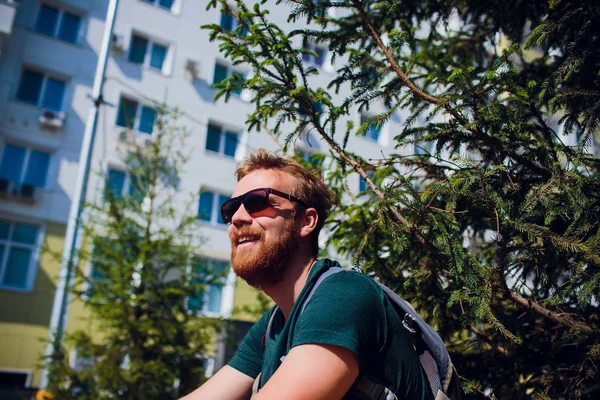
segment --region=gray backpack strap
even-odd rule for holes
[[[266,329],[265,334],[262,345],[263,345],[264,348],[266,344],[266,338],[268,338],[270,333],[271,328],[273,323],[274,318],[279,308],[280,307],[276,306],[275,307],[271,316],[270,316],[268,324]]]
[[[339,267],[331,267],[331,268],[322,274],[315,283],[313,287],[307,297],[304,301],[304,303],[300,312],[300,315],[302,315],[307,305],[310,301],[319,285],[328,277],[334,274],[345,270]]]
[[[372,400],[398,400],[396,395],[388,388],[383,385],[376,383],[365,376],[363,376],[352,386],[349,393],[356,393],[360,394],[356,397]]]
[[[252,400],[257,394],[259,389],[259,385],[260,381],[261,373],[259,373],[254,382],[252,388],[252,394],[250,400]]]

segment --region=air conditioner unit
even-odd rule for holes
[[[111,49],[113,52],[120,53],[124,52],[125,46],[125,38],[123,34],[119,34],[113,33],[111,37]]]
[[[198,78],[198,77],[200,73],[200,65],[199,61],[191,59],[186,59],[185,69],[190,76],[194,79]]]
[[[12,181],[9,180],[4,178],[0,178],[0,197],[12,197],[13,185]]]
[[[20,200],[31,203],[35,201],[36,188],[34,185],[28,184],[21,184],[18,191],[18,196]]]
[[[58,112],[47,110],[45,110],[39,117],[40,126],[44,129],[52,131],[57,131],[63,128],[65,121],[65,112]]]

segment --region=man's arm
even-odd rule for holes
[[[246,400],[250,399],[254,379],[227,365],[221,369],[199,388],[181,399],[179,400]]]
[[[359,370],[358,357],[351,351],[342,347],[330,345],[306,344],[293,347],[288,354],[280,367],[259,392],[255,400],[268,400],[285,398],[287,400],[303,399],[320,400],[340,400],[352,385],[358,376]]]

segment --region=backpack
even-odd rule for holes
[[[419,316],[411,305],[383,284],[377,282],[394,308],[402,318],[402,324],[411,336],[421,364],[431,388],[435,400],[461,400],[464,396],[458,379],[458,375],[452,363],[448,352],[439,334]],[[356,398],[367,400],[397,400],[396,395],[389,389],[366,376],[361,376],[348,392]],[[319,277],[305,301],[301,310],[301,315],[320,284],[328,277],[338,272],[351,273],[361,273],[356,271],[344,269],[337,267],[332,267]],[[268,323],[263,341],[269,336],[273,320],[276,313],[275,308]],[[260,377],[259,373],[252,391],[256,394]]]

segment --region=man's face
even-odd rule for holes
[[[234,272],[252,286],[262,288],[276,284],[281,280],[284,274],[286,265],[297,249],[299,241],[299,228],[294,217],[296,213],[296,203],[275,195],[269,195],[269,207],[257,213],[249,214],[242,204],[234,214],[228,229],[232,247],[231,261]],[[257,170],[247,175],[239,181],[232,197],[238,196],[258,188],[272,188],[292,195],[296,179],[292,176],[286,173],[270,170]]]

